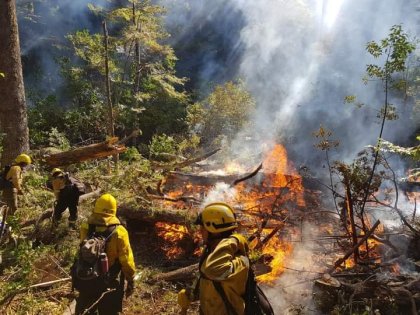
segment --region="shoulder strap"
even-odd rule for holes
[[[223,301],[226,309],[229,315],[237,315],[237,314],[234,308],[230,302],[229,301],[222,286],[220,282],[214,281],[212,281],[214,286],[216,290],[219,294]]]
[[[108,240],[112,235],[115,232],[116,228],[119,224],[112,224],[114,225],[109,225],[105,231],[101,233],[105,237],[105,241],[109,241]],[[87,236],[91,238],[96,231],[96,227],[99,225],[89,224],[89,225]]]

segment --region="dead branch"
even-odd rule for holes
[[[261,249],[276,233],[280,230],[281,226],[278,226],[272,230],[264,239],[255,246],[255,250]]]
[[[168,170],[172,169],[181,168],[201,161],[206,159],[221,150],[218,148],[214,150],[204,154],[198,157],[181,162],[177,163],[167,164],[156,163],[152,163],[152,168],[157,169]]]
[[[170,281],[187,280],[192,279],[195,277],[195,273],[199,270],[198,269],[199,264],[197,263],[195,264],[168,272],[164,273],[160,273],[153,276],[151,278],[149,281],[153,282],[160,281]]]
[[[332,273],[335,269],[348,259],[354,252],[357,249],[370,237],[378,226],[379,226],[380,222],[378,219],[376,222],[369,231],[367,231],[366,235],[357,242],[357,243],[351,250],[347,251],[343,258],[341,258],[335,262],[334,266],[328,271],[328,273]]]
[[[150,194],[148,195],[150,198],[157,199],[172,202],[177,202],[181,201],[186,203],[189,202],[200,204],[201,202],[201,200],[199,200],[191,196],[182,196],[175,198],[169,197],[165,195],[162,196],[158,195],[154,195]]]
[[[262,169],[263,165],[261,162],[258,167],[252,172],[248,174],[241,178],[234,180],[230,186],[231,187],[233,187],[239,183],[253,177],[254,176]]]
[[[131,134],[126,137],[122,139],[117,142],[117,145],[123,145],[133,138],[137,137],[142,134],[141,130],[137,129],[131,132]]]

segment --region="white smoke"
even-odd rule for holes
[[[234,73],[245,80],[257,103],[258,108],[254,123],[255,129],[245,131],[261,143],[261,139],[285,142],[291,139],[293,143],[289,143],[288,150],[299,163],[318,164],[317,153],[312,146],[315,141],[312,134],[322,124],[333,131],[336,138],[342,142],[338,158],[350,159],[367,144],[375,143],[379,132],[376,117],[377,110],[383,105],[384,97],[380,85],[375,83],[365,86],[362,81],[366,64],[375,62],[365,50],[366,42],[373,40],[379,40],[387,36],[391,27],[396,24],[403,24],[403,29],[414,37],[418,30],[416,18],[416,1],[406,1],[402,6],[401,1],[359,0],[275,0],[257,1],[253,0],[211,1],[160,0],[168,9],[168,27],[178,30],[174,35],[173,42],[180,38],[184,41],[187,34],[202,30],[209,21],[217,19],[217,26],[213,31],[224,34],[224,40],[220,44],[228,43],[239,63],[232,63],[231,58],[222,65],[209,57],[209,66],[203,66],[203,80],[218,80],[217,73],[212,73],[209,68],[217,71],[240,64]],[[414,127],[412,122],[402,120],[387,123],[384,134],[387,139],[405,139]],[[356,95],[358,99],[368,105],[369,110],[359,110],[343,102],[346,95]],[[246,150],[242,132],[233,147]],[[251,143],[254,151],[259,150]],[[235,19],[239,23],[230,22]]]
[[[362,81],[366,65],[377,62],[365,51],[366,43],[373,40],[378,41],[386,37],[392,25],[403,24],[403,28],[413,39],[418,33],[418,2],[413,0],[404,1],[396,0],[267,0],[263,1],[247,0],[215,1],[197,0],[160,0],[168,9],[168,21],[169,31],[174,30],[173,43],[180,39],[184,44],[193,32],[202,32],[212,20],[218,23],[212,30],[224,36],[220,44],[232,49],[227,60],[208,58],[208,64],[202,67],[201,80],[215,81],[220,80],[219,72],[232,67],[232,78],[239,77],[243,78],[257,103],[257,113],[253,120],[253,129],[239,133],[237,139],[231,146],[232,156],[249,156],[251,152],[262,152],[260,145],[269,142],[281,142],[286,144],[290,158],[295,162],[307,164],[317,170],[322,169],[323,157],[313,148],[314,140],[312,134],[321,124],[334,132],[334,138],[340,140],[340,149],[332,159],[352,160],[366,145],[376,143],[379,132],[376,114],[384,102],[384,95],[380,82],[364,85]],[[275,305],[276,313],[285,315],[291,307],[303,307],[306,314],[311,307],[311,288],[312,280],[326,263],[316,264],[313,255],[315,245],[311,240],[296,244],[288,264],[293,270],[286,270],[273,289],[267,291]],[[404,141],[417,124],[404,116],[399,120],[386,123],[384,138],[392,141],[396,139]],[[359,100],[368,105],[361,111],[350,105],[344,105],[344,98],[348,95],[356,95]],[[317,235],[317,229],[308,226],[303,230],[314,239]],[[251,136],[255,141],[244,141],[246,136]],[[396,106],[400,100],[391,100]],[[197,86],[207,86],[205,81]],[[234,63],[232,57],[238,58]]]

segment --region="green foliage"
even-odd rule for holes
[[[392,75],[396,73],[406,71],[406,61],[408,57],[415,49],[415,45],[409,41],[407,34],[403,32],[401,25],[395,25],[390,28],[390,33],[387,38],[383,39],[379,42],[372,41],[368,43],[366,49],[374,58],[385,57],[385,62],[383,66],[372,64],[367,65],[367,74],[369,78],[378,78],[382,80],[390,80]],[[399,85],[402,83],[399,80]]]
[[[111,97],[114,108],[115,128],[117,134],[127,134],[130,130],[141,128],[144,132],[144,140],[149,141],[154,133],[164,133],[168,134],[184,130],[186,124],[182,122],[185,115],[185,107],[188,99],[186,93],[181,89],[186,79],[177,77],[175,73],[176,57],[172,48],[164,43],[168,36],[163,27],[162,20],[163,8],[153,4],[149,1],[139,1],[133,0],[127,7],[115,7],[109,11],[93,5],[89,6],[93,13],[100,16],[108,22],[109,36],[109,68],[111,80]],[[64,75],[69,81],[68,91],[79,110],[69,113],[67,118],[75,125],[80,127],[87,126],[98,134],[104,134],[105,130],[101,130],[100,126],[106,126],[106,112],[97,108],[105,106],[106,94],[104,90],[104,37],[102,33],[91,34],[85,30],[68,35],[68,38],[79,61],[76,66],[67,59],[61,61]],[[100,118],[97,127],[86,121],[82,123],[83,117],[89,117],[91,121]],[[85,139],[87,131],[80,132],[79,138]],[[90,113],[83,109],[85,107],[90,109],[94,108],[96,113]],[[77,135],[73,135],[68,138],[73,139]]]
[[[155,159],[160,157],[162,160],[162,156],[167,154],[171,155],[175,155],[177,151],[177,147],[176,142],[173,137],[164,134],[160,135],[157,135],[153,136],[152,140],[149,147],[150,157]]]
[[[218,137],[223,135],[230,141],[240,130],[246,126],[249,117],[255,108],[255,102],[250,93],[247,91],[243,82],[228,82],[223,85],[216,86],[212,93],[203,101],[192,105],[188,107],[187,121],[191,131],[200,136],[204,143],[210,143],[215,141]]]
[[[136,147],[129,147],[124,153],[120,154],[120,158],[125,161],[131,162],[134,161],[139,161],[141,158],[141,156]]]

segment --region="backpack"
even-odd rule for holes
[[[273,309],[268,299],[262,290],[258,285],[256,281],[254,272],[251,265],[248,272],[248,276],[246,284],[246,288],[244,296],[245,308],[244,315],[274,315]],[[223,301],[227,310],[229,315],[236,315],[236,312],[231,304],[228,299],[220,282],[212,281],[214,286],[216,290],[219,294]],[[250,261],[249,257],[246,258]]]
[[[258,285],[255,279],[255,275],[253,270],[251,267],[249,270],[246,286],[246,290],[244,298],[245,302],[245,315],[274,315],[273,309],[268,299],[262,290]]]
[[[115,231],[117,225],[111,225],[103,233],[95,232],[96,225],[89,224],[89,227],[87,236],[80,245],[79,252],[77,257],[71,269],[71,275],[73,287],[79,291],[83,290],[90,291],[93,289],[97,290],[101,290],[107,287],[107,282],[109,278],[109,273],[108,262],[106,252],[106,246],[107,242]]]
[[[86,193],[86,185],[84,183],[77,179],[73,177],[69,177],[68,179],[73,187],[76,189],[79,195],[82,195]]]
[[[11,168],[11,165],[6,165],[2,173],[1,172],[0,181],[0,190],[3,190],[7,188],[13,188],[13,183],[10,181],[6,179],[7,174]]]

